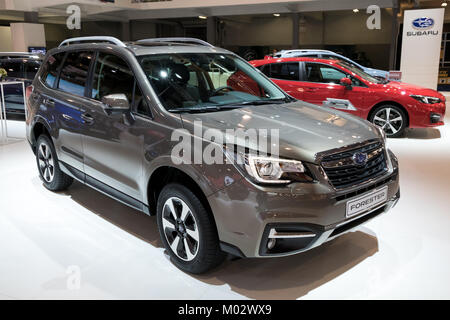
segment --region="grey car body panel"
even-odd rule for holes
[[[177,168],[193,179],[205,195],[215,220],[220,241],[228,244],[248,257],[260,256],[258,251],[265,225],[274,222],[310,223],[329,229],[345,220],[345,201],[336,201],[337,196],[360,189],[357,187],[336,191],[323,175],[319,162],[321,153],[372,140],[381,141],[380,133],[368,122],[339,111],[325,109],[299,101],[287,104],[253,106],[218,112],[195,114],[181,114],[170,113],[162,106],[137,60],[136,55],[183,52],[196,53],[230,53],[224,49],[195,45],[153,45],[149,46],[131,45],[125,48],[107,44],[75,44],[48,51],[46,58],[58,52],[73,51],[105,51],[123,58],[130,66],[150,108],[151,115],[144,116],[130,112],[109,115],[104,112],[100,102],[86,97],[79,97],[48,87],[41,81],[42,66],[33,83],[34,89],[28,102],[27,137],[33,147],[37,141],[32,131],[37,122],[43,124],[50,134],[65,172],[129,205],[147,212],[151,200],[148,196],[149,182],[154,172],[163,167]],[[280,156],[303,161],[318,180],[312,183],[293,183],[286,186],[263,186],[253,183],[232,164],[174,164],[171,160],[172,147],[178,142],[171,139],[172,131],[184,128],[194,135],[193,122],[201,119],[204,129],[213,128],[222,131],[233,128],[280,129]],[[399,191],[398,174],[387,184],[389,200]],[[397,164],[390,161],[388,170],[383,176],[366,183],[366,187],[390,176],[397,170]],[[87,112],[94,117],[94,124],[85,124],[80,115]],[[46,106],[46,99],[51,99],[54,103]]]
[[[218,113],[192,114],[182,114],[183,126],[193,134],[193,121],[201,121],[204,130],[215,129],[225,132],[226,129],[234,129],[238,127],[244,129],[267,129],[269,134],[271,129],[279,129],[279,150],[280,156],[291,159],[296,159],[311,162],[315,162],[318,153],[335,148],[369,140],[379,138],[379,134],[370,123],[342,112],[329,110],[303,102],[296,102],[288,104],[256,106],[246,107]],[[253,146],[252,150],[257,150],[257,146]]]

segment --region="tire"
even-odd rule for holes
[[[214,221],[212,215],[207,211],[202,203],[196,195],[187,188],[180,184],[172,183],[163,188],[158,198],[157,207],[157,223],[161,239],[169,255],[171,260],[177,267],[183,271],[195,274],[199,274],[207,272],[222,263],[226,256],[220,249],[219,241]],[[174,217],[173,212],[177,218]]]
[[[50,138],[46,135],[39,135],[36,145],[36,159],[37,165],[41,180],[46,188],[52,191],[59,191],[67,189],[73,182],[73,178],[67,175],[63,172],[60,169],[58,160],[54,146]]]
[[[406,114],[399,106],[389,104],[385,104],[380,106],[373,110],[369,119],[370,122],[378,126],[382,127],[385,132],[387,137],[394,138],[403,136],[407,123],[408,119]],[[387,117],[389,118],[389,121],[386,121]]]

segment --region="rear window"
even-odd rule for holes
[[[273,63],[267,66],[261,71],[271,78],[283,80],[299,81],[299,62],[293,62],[291,63]]]
[[[49,57],[46,62],[43,72],[41,76],[41,79],[48,87],[53,88],[57,77],[58,69],[62,61],[65,54],[66,53],[59,53]]]
[[[23,78],[23,74],[21,66],[22,65],[20,62],[16,61],[2,61],[1,66],[7,73],[7,77],[14,78]]]
[[[25,74],[25,78],[28,79],[33,80],[37,73],[41,64],[41,62],[39,61],[29,60],[24,63]]]
[[[61,70],[59,79],[58,88],[63,91],[80,96],[84,96],[85,87],[87,80],[89,69],[90,64],[93,56],[93,52],[79,51],[75,52],[69,52],[64,62],[63,66]]]

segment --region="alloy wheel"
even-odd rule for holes
[[[177,197],[170,197],[164,204],[162,214],[162,224],[165,237],[171,249],[176,256],[185,261],[191,261],[196,257],[199,247],[199,234],[197,222],[188,205],[184,201]]]
[[[55,171],[55,169],[53,157],[49,146],[45,143],[41,143],[39,146],[38,151],[38,156],[39,168],[41,175],[47,183],[51,183],[54,177]]]
[[[404,119],[400,113],[393,108],[387,107],[381,109],[374,115],[373,122],[376,125],[380,126],[385,132],[389,136],[394,135],[400,131],[402,127]]]

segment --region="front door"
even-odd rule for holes
[[[329,107],[345,111],[358,116],[361,115],[360,107],[364,105],[364,92],[365,88],[359,84],[359,81],[343,71],[326,64],[311,62],[305,62],[303,70],[302,86],[304,90],[303,95],[303,100],[320,106]],[[348,77],[352,80],[353,86],[350,88],[340,84],[340,79]]]
[[[87,124],[83,133],[84,166],[87,181],[92,178],[91,184],[99,182],[108,186],[139,201],[143,200],[139,185],[142,179],[143,143],[143,135],[138,133],[142,131],[136,129],[137,124],[131,112],[108,112],[101,101],[102,97],[112,94],[125,94],[128,98],[130,106],[134,104],[134,95],[137,85],[132,71],[128,64],[120,57],[107,53],[99,52],[93,71],[92,88],[90,94],[90,102],[83,117]]]

